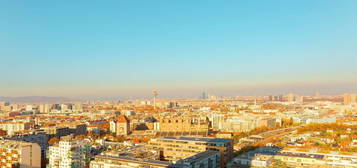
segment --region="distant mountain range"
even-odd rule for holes
[[[16,97],[1,97],[0,95],[0,101],[12,102],[21,103],[30,103],[53,102],[63,102],[70,101],[71,99],[63,97],[54,97],[38,96],[34,96]]]

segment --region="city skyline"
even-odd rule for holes
[[[3,73],[0,85],[0,96],[42,96],[93,97],[98,96],[149,97],[152,90],[158,90],[161,97],[198,97],[202,91],[224,96],[284,94],[291,92],[301,94],[311,94],[318,92],[325,94],[357,93],[355,73],[357,73],[357,25],[355,21],[357,2],[347,0],[342,2],[330,1],[306,1],[275,1],[263,2],[259,1],[239,2],[204,2],[178,1],[174,2],[160,1],[138,3],[118,1],[109,1],[105,3],[81,1],[75,2],[66,1],[56,2],[41,1],[33,2],[0,2],[0,18],[3,24],[0,28],[0,69]]]
[[[298,0],[294,1],[280,0],[221,1],[159,0],[126,1],[118,0],[95,1],[81,0],[72,1],[68,0],[54,1],[38,0],[34,1],[0,1],[0,147],[0,168],[9,168],[176,168],[310,168],[319,167],[328,168],[357,167],[357,21],[357,0]]]

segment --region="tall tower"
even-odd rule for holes
[[[205,92],[202,93],[202,98],[203,100],[207,99],[207,96]]]
[[[155,90],[152,92],[154,104],[154,109],[156,109],[156,98],[158,95],[157,91]]]

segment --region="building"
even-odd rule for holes
[[[349,105],[355,103],[357,103],[357,94],[344,94],[343,97],[343,101],[345,105]]]
[[[0,124],[0,129],[6,131],[7,131],[7,135],[11,136],[14,135],[15,135],[15,133],[20,131],[29,130],[31,127],[31,123],[27,122],[3,122],[1,123]]]
[[[87,126],[86,124],[78,123],[67,123],[69,124],[55,125],[51,125],[46,127],[42,127],[42,128],[46,134],[53,135],[57,137],[58,138],[72,134],[79,135],[86,135],[87,133]]]
[[[211,150],[220,152],[221,157],[220,162],[222,168],[233,156],[233,144],[232,140],[228,139],[208,138],[184,137],[161,137],[163,138],[151,139],[148,144],[149,148],[159,151],[163,159],[173,161],[181,160],[205,151],[207,150]]]
[[[40,105],[39,106],[39,112],[42,113],[49,113],[50,111],[50,104],[42,104]]]
[[[42,128],[46,134],[52,135],[58,138],[61,138],[59,137],[70,135],[71,131],[69,127],[63,126],[50,126],[46,127],[42,127]]]
[[[32,111],[33,111],[33,105],[26,105],[25,109],[27,112]]]
[[[179,117],[173,118],[169,117],[171,118],[162,118],[158,120],[159,121],[154,123],[154,129],[159,132],[160,132],[164,135],[169,135],[174,136],[179,135],[177,136],[188,135],[192,135],[197,134],[206,135],[208,131],[209,125],[209,121],[207,120],[202,120],[189,117]]]
[[[90,162],[90,168],[141,168],[145,167],[150,168],[216,168],[220,167],[220,152],[211,150],[208,150],[186,158],[176,161],[178,162],[162,161],[158,160],[159,158],[155,156],[153,157],[149,155],[145,152],[141,154],[140,147],[128,153],[124,151],[116,151],[106,152],[99,155],[95,156],[94,160]]]
[[[274,127],[276,124],[276,119],[271,117],[265,117],[249,115],[245,115],[243,116],[233,116],[226,119],[227,120],[223,122],[223,128],[221,129],[222,131],[231,132],[245,132],[250,131],[258,127],[264,127],[262,126],[269,127]]]
[[[82,140],[74,139],[74,135],[70,135],[61,138],[58,144],[49,147],[49,151],[48,155],[49,161],[49,168],[80,168],[85,167],[89,165],[90,157],[90,143],[86,140]]]
[[[279,160],[283,162],[290,163],[288,164],[297,166],[306,165],[310,165],[308,166],[318,165],[321,167],[357,167],[357,153],[346,153],[334,151],[326,152],[323,153],[315,151],[314,152],[312,148],[310,151],[299,151],[295,149],[289,149],[281,151],[274,156],[274,159]]]
[[[268,97],[268,101],[283,101],[283,95],[279,95],[273,96],[275,95],[269,95]]]
[[[228,163],[230,164],[230,167],[234,167],[231,165],[236,165],[239,167],[267,167],[271,165],[273,160],[273,155],[256,154],[256,155],[251,156],[243,154],[233,159],[232,162]]]
[[[264,127],[262,126],[267,127],[274,127],[276,124],[276,119],[274,118],[261,118],[258,123],[258,126],[256,127]]]
[[[173,167],[182,168],[216,168],[220,167],[220,152],[211,150],[207,150],[207,151],[202,152],[187,158],[177,161],[175,165],[173,165]]]
[[[1,151],[0,160],[0,167],[3,168],[10,168],[14,167],[25,168],[40,168],[41,166],[41,149],[39,145],[35,143],[31,143],[20,141],[4,140],[0,140],[0,153]]]
[[[130,131],[130,122],[128,118],[124,115],[120,115],[117,120],[116,125],[116,135],[119,136],[124,136],[129,135]]]
[[[170,163],[165,161],[161,161],[145,159],[141,159],[125,157],[116,156],[98,155],[96,155],[94,160],[90,162],[90,168],[124,168],[122,167],[129,168],[140,168],[144,167],[153,168],[168,168],[170,165]]]
[[[37,133],[39,134],[30,134],[20,135],[12,137],[11,136],[11,140],[21,141],[35,143],[39,145],[41,149],[41,155],[43,159],[45,159],[47,150],[48,150],[49,144],[48,146],[48,141],[50,136],[47,134],[41,133]]]
[[[289,93],[287,96],[287,101],[289,102],[293,102],[297,101],[296,97],[298,96],[292,93]]]
[[[12,109],[12,107],[9,102],[0,102],[0,111],[10,112]]]

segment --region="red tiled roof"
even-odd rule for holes
[[[120,115],[118,118],[117,122],[120,123],[127,123],[128,121],[128,120],[125,115]]]

